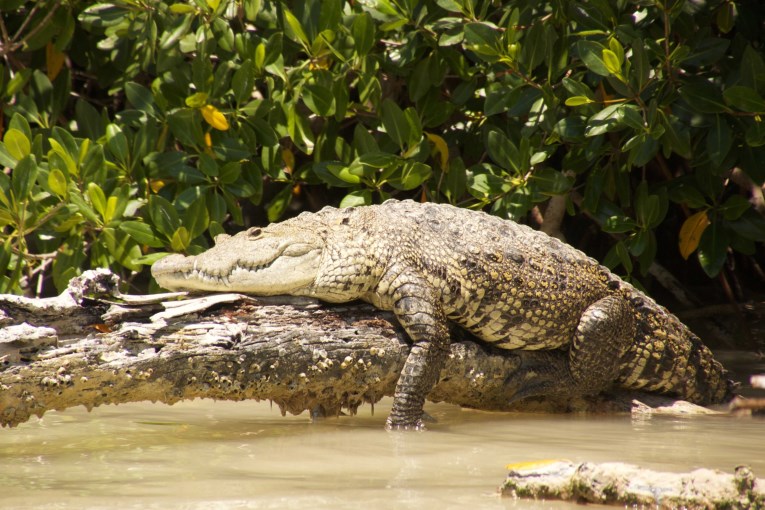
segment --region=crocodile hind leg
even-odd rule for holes
[[[513,401],[532,396],[551,394],[577,395],[586,394],[594,394],[607,388],[615,382],[621,370],[620,358],[633,341],[635,329],[634,319],[627,301],[618,296],[608,296],[590,305],[583,313],[573,336],[567,359],[552,359],[525,357],[522,368],[526,373],[526,377],[520,388],[514,393]]]
[[[413,345],[397,382],[392,409],[386,423],[387,429],[424,429],[422,421],[425,398],[437,381],[448,354],[450,338],[446,319],[442,311],[436,306],[435,302],[424,297],[430,295],[429,288],[414,282],[409,282],[400,286],[394,294],[395,300],[393,310],[399,321],[413,341]]]
[[[635,335],[635,323],[629,303],[619,296],[607,296],[589,306],[582,315],[574,336],[569,355],[569,368],[577,390],[581,393],[596,393],[612,385],[616,380],[621,370],[620,357],[632,343]]]

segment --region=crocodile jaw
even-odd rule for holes
[[[224,236],[216,241],[216,246],[196,256],[171,255],[156,262],[152,267],[152,275],[160,286],[169,290],[181,291],[236,292],[258,295],[305,294],[316,278],[321,258],[322,246],[289,238],[265,237],[250,239],[244,232],[232,237]]]

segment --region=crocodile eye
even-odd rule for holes
[[[258,227],[253,227],[247,230],[247,235],[250,237],[255,238],[259,237],[262,233],[262,229]]]

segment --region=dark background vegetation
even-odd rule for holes
[[[71,277],[90,267],[108,267],[145,291],[149,264],[168,251],[196,253],[209,246],[213,235],[323,207],[378,203],[390,197],[451,203],[530,223],[561,236],[652,293],[677,285],[698,294],[704,304],[761,298],[765,203],[761,195],[765,176],[765,8],[760,1],[648,0],[589,1],[393,0],[196,0],[184,1],[122,0],[113,2],[0,0],[0,236],[0,291],[46,296],[62,289]],[[679,281],[655,285],[662,266]]]

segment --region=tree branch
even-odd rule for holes
[[[738,465],[734,475],[708,469],[698,469],[689,473],[658,472],[623,463],[611,463],[597,464],[585,462],[577,464],[567,461],[538,462],[507,466],[511,471],[501,489],[503,495],[547,500],[554,499],[622,506],[663,509],[688,508],[762,508],[765,503],[765,480],[756,478],[750,468]]]
[[[353,413],[361,403],[373,403],[392,393],[409,351],[407,338],[393,316],[364,304],[331,306],[304,299],[286,298],[256,299],[238,295],[214,295],[200,300],[169,303],[165,312],[157,301],[171,296],[126,296],[118,293],[116,277],[107,271],[92,271],[73,281],[68,290],[56,298],[33,299],[16,296],[0,296],[5,338],[0,337],[0,424],[12,426],[53,409],[60,410],[79,405],[87,407],[148,400],[170,404],[192,398],[272,400],[284,411],[297,414],[307,409],[316,415],[335,415],[346,409]],[[565,358],[562,352],[494,350],[457,336],[440,381],[428,398],[486,410],[562,411],[567,410],[630,410],[632,393],[595,398],[546,398],[510,403],[518,387],[537,370],[559,369]]]

